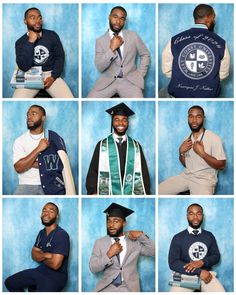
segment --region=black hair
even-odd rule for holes
[[[35,107],[39,108],[43,114],[45,116],[46,116],[46,112],[44,108],[42,106],[38,105],[31,105],[30,108]]]
[[[125,14],[126,18],[127,16],[127,11],[125,10],[126,9],[121,6],[116,6],[112,8],[110,14],[112,14],[112,12],[116,9],[122,10]]]
[[[27,15],[30,10],[36,10],[40,13],[41,13],[39,9],[35,7],[30,7],[32,8],[27,9],[24,14],[24,18],[26,19]]]
[[[56,207],[57,215],[59,214],[59,210],[58,206],[54,203],[53,202],[49,202],[45,205],[49,204],[52,205]]]
[[[195,106],[190,107],[188,111],[188,112],[193,109],[198,109],[202,111],[204,117],[205,115],[204,109],[200,106],[198,105],[193,105]]]
[[[201,208],[202,213],[203,213],[203,209],[202,206],[196,203],[192,203],[194,204],[189,205],[187,209],[187,214],[188,212],[190,207],[195,206],[197,206]]]
[[[201,19],[207,16],[213,15],[214,14],[214,10],[212,6],[205,4],[201,4],[196,7],[195,8],[193,12],[193,16],[195,21],[199,19]]]

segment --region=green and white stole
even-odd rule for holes
[[[100,148],[99,156],[98,179],[98,195],[144,195],[146,194],[143,181],[141,165],[141,161],[140,148],[138,142],[127,136],[127,141],[126,160],[124,176],[123,184],[122,184],[119,155],[118,149],[115,141],[111,133],[108,137],[101,141]]]

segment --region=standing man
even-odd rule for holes
[[[214,194],[216,183],[217,185],[217,178],[218,170],[223,170],[226,163],[226,158],[220,137],[209,130],[204,129],[204,121],[205,117],[203,108],[201,106],[195,105],[188,110],[188,123],[192,132],[188,138],[184,140],[179,149],[179,160],[185,168],[183,172],[180,175],[172,177],[160,183],[158,191],[160,195],[174,195],[189,190],[191,195],[210,195]]]
[[[13,148],[13,159],[14,167],[19,177],[19,185],[14,194],[17,195],[63,195],[65,194],[72,195],[76,194],[73,177],[64,141],[58,134],[50,130],[46,131],[43,126],[46,119],[46,112],[44,108],[38,105],[32,105],[27,112],[27,123],[28,131],[15,140]]]
[[[57,225],[57,221],[59,216],[59,208],[53,203],[49,202],[43,207],[41,215],[41,220],[45,228],[40,231],[37,237],[34,245],[32,249],[32,258],[40,264],[37,268],[24,270],[11,276],[6,279],[5,284],[7,288],[10,292],[24,292],[24,288],[28,288],[37,292],[58,292],[62,291],[66,284],[67,280],[67,269],[70,246],[69,237],[66,231]]]
[[[216,277],[216,273],[211,271],[213,266],[217,264],[220,259],[220,255],[216,240],[212,233],[202,229],[201,225],[203,221],[203,208],[198,204],[191,204],[187,209],[187,219],[189,225],[187,229],[175,235],[171,242],[169,253],[169,265],[170,269],[181,274],[190,275],[196,275],[200,277],[201,281],[201,292],[225,292],[224,288]],[[189,292],[194,290],[177,286],[173,286],[170,291],[173,292]]]
[[[114,132],[97,144],[92,158],[86,180],[87,194],[110,195],[130,195],[134,194],[141,195],[150,194],[150,180],[147,166],[142,149],[139,143],[125,134],[129,125],[129,117],[135,114],[126,104],[121,103],[105,111],[112,116],[112,125]]]
[[[225,40],[213,32],[215,24],[215,19],[216,15],[212,6],[204,4],[199,4],[194,10],[193,14],[195,25],[190,29],[180,33],[173,37],[162,52],[162,70],[165,75],[171,79],[168,88],[168,92],[170,96],[178,98],[184,98],[197,97],[206,98],[219,97],[221,88],[219,82],[229,76],[230,60],[230,55]]]
[[[98,70],[102,75],[95,84],[94,88],[89,92],[88,97],[91,98],[109,98],[117,94],[123,98],[143,98],[144,78],[147,72],[150,61],[150,53],[139,36],[135,32],[127,30],[123,30],[127,15],[126,11],[122,6],[117,6],[111,9],[109,17],[109,30],[102,36],[96,40],[96,47],[95,64]],[[136,57],[140,56],[140,64],[138,69],[136,65]]]
[[[123,233],[123,228],[126,224],[126,217],[133,213],[134,211],[113,202],[105,211],[107,218],[107,236],[96,240],[90,260],[90,270],[94,273],[104,271],[101,281],[97,285],[95,291],[100,292],[139,292],[140,288],[139,279],[137,271],[137,263],[139,256],[143,255],[146,256],[155,256],[155,246],[153,241],[151,240],[141,231],[132,230],[127,233]]]
[[[63,71],[65,58],[65,55],[59,36],[53,31],[42,29],[42,15],[38,8],[33,7],[25,10],[24,21],[27,27],[27,33],[17,40],[15,45],[17,66],[24,72],[28,71],[32,66],[42,66],[45,90],[53,97],[58,98],[73,98],[73,94],[64,80],[60,77]],[[37,89],[33,89],[19,88],[14,91],[13,98],[33,98],[40,91]]]

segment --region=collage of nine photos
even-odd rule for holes
[[[1,104],[2,136],[2,292],[197,292],[234,292],[234,24],[234,2],[213,3],[169,3],[165,2],[137,3],[128,2],[118,3],[74,3],[13,3],[9,2],[1,3],[2,19],[2,100]]]

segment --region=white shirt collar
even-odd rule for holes
[[[111,29],[107,30],[109,31],[109,35],[111,39],[112,38],[114,37],[114,33]],[[123,39],[123,31],[121,30],[118,34],[119,37],[120,35]]]
[[[115,133],[113,133],[113,137],[116,142],[119,142],[118,138],[122,138],[122,142],[126,141],[127,139],[127,135],[125,134],[122,136],[120,136]]]
[[[207,29],[208,31],[208,27],[204,24],[197,23],[196,25],[195,23],[193,27],[196,28],[200,28]]]
[[[187,229],[189,233],[189,234],[193,234],[194,235],[193,231],[196,230],[200,231],[197,233],[200,234],[202,233],[202,231],[201,227],[200,227],[196,229],[194,229],[190,226],[189,225]]]
[[[121,236],[116,238],[119,238],[121,244],[125,239],[125,235]],[[114,240],[115,241],[114,237],[111,237],[112,241]]]

